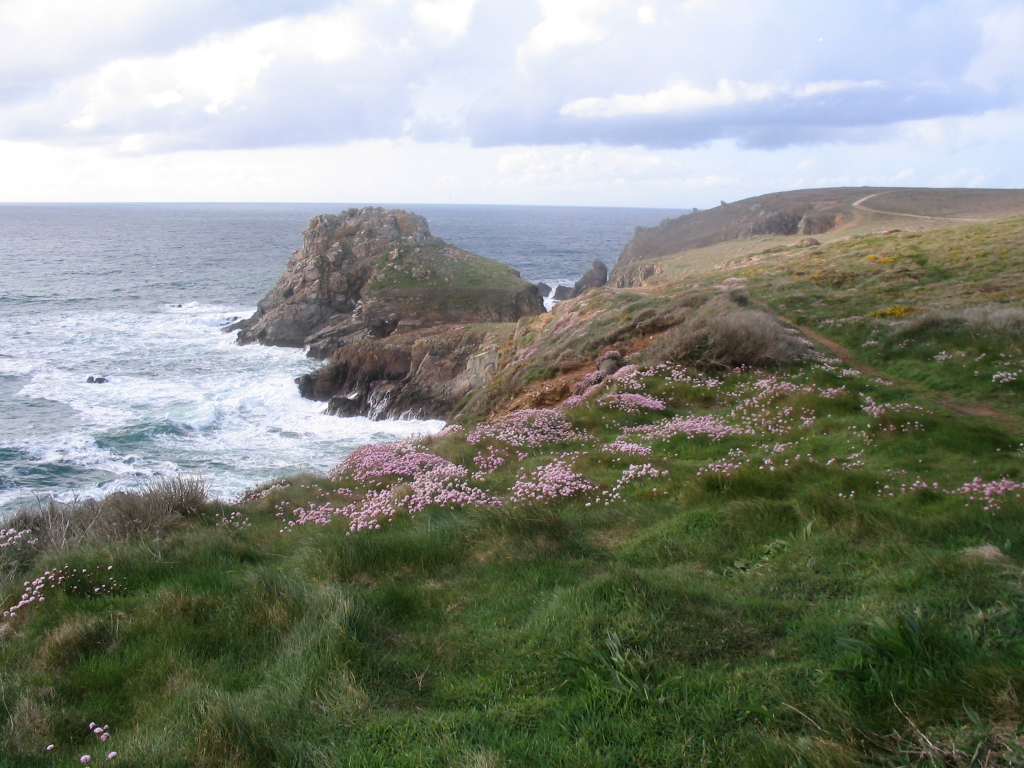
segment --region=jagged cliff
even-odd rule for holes
[[[425,218],[400,210],[365,208],[314,217],[303,234],[303,246],[293,254],[281,276],[252,317],[228,328],[238,331],[238,342],[309,348],[309,356],[329,360],[323,368],[297,380],[304,396],[329,402],[328,411],[344,415],[368,415],[376,418],[445,416],[470,389],[484,383],[496,359],[496,349],[521,317],[545,311],[538,289],[505,264],[463,251],[431,235]]]

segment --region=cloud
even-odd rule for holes
[[[286,4],[274,0],[73,0],[0,0],[0,104],[19,100],[47,92],[63,79],[77,76],[118,59],[170,54],[212,35],[223,34],[288,15],[298,15],[320,11],[334,4],[334,0],[292,0]]]
[[[807,0],[686,0],[294,0],[93,0],[0,0],[0,138],[102,147],[125,153],[326,145],[373,139],[460,142],[482,147],[595,144],[679,149],[727,139],[748,147],[773,148],[829,142],[879,142],[905,122],[977,115],[1019,104],[1024,96],[1024,10],[1004,0],[901,0],[878,7]]]
[[[413,14],[422,23],[429,28],[453,36],[465,34],[469,25],[476,0],[418,0],[413,7]]]
[[[750,83],[721,79],[714,90],[706,90],[687,82],[677,82],[657,91],[644,94],[626,95],[617,94],[609,98],[584,98],[566,104],[558,111],[562,115],[586,118],[611,118],[629,115],[682,114],[703,112],[713,108],[761,102],[779,98],[802,99],[860,88],[879,88],[883,86],[882,81],[828,81],[812,83],[797,87],[788,84]]]

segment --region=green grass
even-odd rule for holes
[[[447,245],[430,245],[409,249],[398,249],[397,254],[393,259],[389,253],[381,256],[375,265],[373,280],[364,287],[367,296],[385,295],[394,290],[439,290],[453,293],[462,290],[477,290],[481,289],[502,290],[518,289],[523,285],[507,265],[497,261],[475,255]]]
[[[590,400],[569,413],[574,427],[588,439],[514,451],[488,440],[472,446],[460,432],[426,440],[425,448],[475,471],[474,457],[492,443],[511,459],[473,484],[506,495],[516,475],[577,450],[574,466],[600,489],[610,490],[628,464],[650,463],[669,475],[630,483],[607,507],[592,493],[555,502],[460,509],[436,507],[349,536],[343,520],[283,532],[275,508],[360,497],[370,486],[349,479],[297,478],[239,510],[252,525],[239,529],[214,525],[224,511],[215,503],[159,540],[108,543],[39,555],[7,578],[7,606],[23,581],[64,565],[88,570],[79,587],[111,574],[120,586],[109,594],[57,589],[4,625],[0,654],[4,724],[0,766],[69,766],[114,748],[127,766],[716,766],[1021,765],[1015,733],[1024,714],[1024,600],[1020,564],[1024,547],[1024,503],[1011,493],[997,510],[937,491],[898,492],[916,478],[951,489],[976,476],[1024,479],[1017,437],[989,423],[954,416],[897,388],[839,374],[835,366],[809,363],[779,375],[800,388],[846,387],[844,394],[784,390],[756,409],[748,404],[765,374],[728,374],[717,387],[693,373],[688,381],[647,378],[646,390],[668,402],[667,412],[628,414]],[[654,455],[638,459],[598,450],[625,430],[677,415],[711,414],[737,425],[743,404],[765,430],[713,440],[704,435],[653,441]],[[731,454],[747,462],[729,476],[696,471]],[[880,403],[920,405],[874,417],[862,409],[867,395]],[[108,747],[86,733],[92,720],[112,727]],[[965,549],[998,546],[999,558],[971,557]]]
[[[856,359],[894,377],[960,398],[964,403],[985,403],[1018,419],[1024,415],[1021,397],[1024,387],[1024,329],[997,327],[963,318],[963,310],[972,307],[994,311],[1020,308],[1024,293],[1024,217],[1013,217],[995,222],[923,233],[898,233],[855,237],[814,249],[764,255],[732,269],[728,274],[746,278],[752,296],[799,324],[809,326],[851,350]],[[929,322],[920,322],[921,315],[934,318]]]

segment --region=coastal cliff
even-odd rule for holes
[[[763,250],[756,243],[771,241],[773,246],[789,246],[802,238],[805,245],[846,237],[895,230],[929,230],[1017,214],[1024,209],[1024,194],[1019,190],[983,189],[940,189],[897,187],[841,187],[777,192],[729,203],[664,220],[654,227],[637,227],[632,238],[623,249],[608,279],[610,286],[621,288],[642,286],[653,277],[661,274],[664,265],[683,254],[736,242],[739,250],[749,252]],[[707,254],[716,261],[722,261],[722,253]]]
[[[308,348],[310,357],[329,361],[324,367],[297,380],[304,397],[327,402],[329,413],[380,418],[445,416],[468,391],[487,382],[501,341],[511,334],[519,318],[544,312],[540,291],[507,265],[466,252],[431,235],[425,218],[405,211],[366,207],[312,218],[303,234],[303,245],[292,256],[277,283],[259,303],[255,315],[228,328],[238,331],[238,342]]]

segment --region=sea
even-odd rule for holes
[[[204,477],[214,497],[228,499],[264,481],[302,471],[324,472],[361,444],[392,441],[441,429],[442,421],[406,420],[378,421],[324,415],[323,404],[301,399],[293,379],[319,366],[301,350],[239,345],[221,328],[232,320],[250,315],[281,273],[311,215],[340,212],[361,204],[0,204],[0,518],[53,496],[58,500],[100,496],[178,474]],[[611,266],[637,226],[651,226],[682,211],[656,209],[390,204],[426,216],[433,234],[466,250],[510,264],[529,281],[570,286],[597,258]]]

